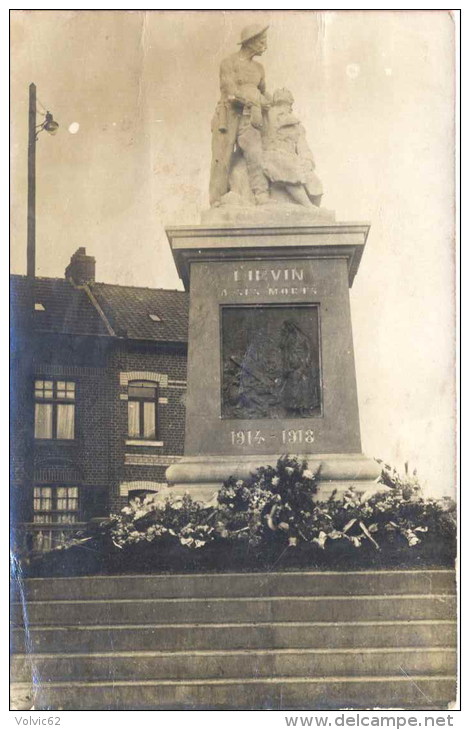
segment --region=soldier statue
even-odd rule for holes
[[[269,202],[269,183],[263,172],[262,143],[263,112],[269,108],[271,100],[266,93],[263,65],[254,60],[254,56],[260,56],[267,48],[267,26],[255,24],[244,28],[241,34],[240,50],[222,61],[220,69],[220,82],[221,96],[216,108],[212,124],[212,160],[210,182],[210,206],[218,205],[221,199],[230,189],[229,178],[234,162],[234,155],[241,153],[246,164],[249,184],[255,203],[259,205]]]

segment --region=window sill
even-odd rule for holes
[[[40,522],[22,522],[19,524],[23,527],[31,529],[57,529],[57,530],[70,527],[74,529],[86,526],[89,523],[82,521],[78,521],[73,523],[61,523],[53,522],[55,523]]]
[[[34,440],[36,445],[51,445],[55,444],[59,445],[70,444],[74,444],[78,441],[76,438],[72,439],[58,439],[50,438],[52,439],[42,438],[35,438]]]
[[[163,441],[153,441],[141,439],[130,439],[132,440],[127,440],[126,439],[125,444],[129,446],[162,446],[164,445]]]

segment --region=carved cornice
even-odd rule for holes
[[[183,226],[166,229],[179,275],[187,289],[189,289],[190,263],[204,261],[227,261],[253,258],[258,260],[343,258],[347,259],[349,287],[352,285],[358,269],[370,228],[370,223],[334,223],[336,224],[309,226],[235,227]]]

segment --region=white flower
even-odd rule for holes
[[[271,483],[274,487],[278,486],[280,482],[280,478],[277,476],[276,476],[272,478]]]
[[[303,471],[302,476],[303,478],[308,479],[312,479],[314,478],[314,474],[313,473],[310,469],[307,469]]]
[[[408,530],[404,530],[404,534],[408,542],[408,546],[412,547],[420,543],[421,542],[420,540],[413,530],[409,529]]]
[[[326,540],[327,539],[327,535],[324,531],[320,531],[318,536],[317,538],[313,538],[312,542],[318,544],[320,548],[324,549]]]
[[[240,479],[236,481],[236,486],[240,488],[241,487],[243,486],[243,480]]]
[[[285,471],[290,475],[294,473],[294,468],[289,466],[286,466]]]
[[[293,536],[288,538],[288,545],[289,547],[293,547],[297,546],[297,537],[296,537]]]
[[[343,533],[337,530],[333,530],[327,534],[330,539],[339,539],[343,537]]]

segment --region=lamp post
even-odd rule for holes
[[[44,130],[53,135],[57,132],[59,126],[49,111],[46,112],[44,121],[39,125],[36,124],[37,114],[36,85],[32,82],[29,87],[29,116],[28,139],[28,176],[27,217],[27,276],[33,280],[35,276],[36,240],[36,143],[40,132]]]
[[[14,371],[17,377],[16,392],[25,394],[21,400],[25,426],[22,435],[18,434],[19,440],[23,442],[24,451],[22,458],[24,466],[23,479],[23,490],[12,499],[13,511],[13,519],[15,523],[32,521],[34,478],[34,452],[35,448],[34,431],[34,359],[36,346],[34,314],[35,310],[36,236],[36,145],[39,133],[44,130],[53,135],[57,132],[59,125],[48,110],[44,115],[44,122],[37,124],[37,108],[36,85],[32,82],[29,87],[28,148],[27,226],[27,240],[26,315],[23,327],[18,335],[18,350],[17,367]]]

